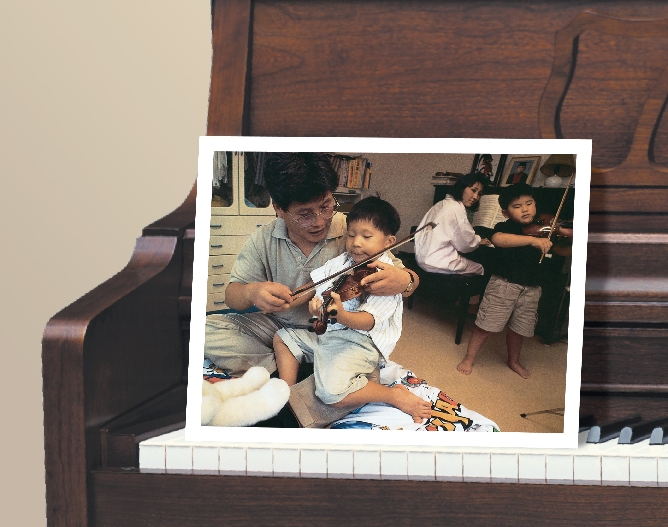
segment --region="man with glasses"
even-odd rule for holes
[[[207,316],[205,344],[205,357],[234,376],[240,375],[253,365],[263,366],[271,373],[277,369],[272,344],[274,333],[284,327],[307,327],[310,316],[307,305],[308,295],[293,301],[290,292],[310,281],[310,272],[345,251],[346,220],[344,215],[336,212],[338,204],[332,193],[337,188],[338,176],[332,167],[327,155],[315,153],[274,153],[267,155],[264,177],[278,219],[258,229],[251,235],[242,249],[231,271],[230,283],[226,289],[225,301],[229,308],[245,313],[214,314]],[[411,294],[419,279],[413,272],[405,269],[397,259],[392,265],[375,262],[369,265],[380,270],[361,281],[373,295]],[[246,312],[254,308],[261,312]]]

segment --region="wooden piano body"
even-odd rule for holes
[[[508,1],[321,2],[257,0],[213,1],[213,57],[208,126],[208,135],[567,138],[594,138],[582,378],[581,415],[595,414],[601,422],[631,415],[639,404],[646,420],[668,415],[668,289],[666,285],[668,246],[668,124],[662,121],[668,90],[668,7],[655,2]],[[172,428],[184,416],[195,189],[178,210],[144,229],[128,267],[53,317],[44,332],[43,348],[46,470],[48,523],[52,526],[259,524],[292,525],[338,525],[346,521],[376,525],[451,519],[473,525],[515,525],[518,518],[541,525],[659,524],[668,514],[668,488],[277,478],[141,473],[137,468],[137,440]]]

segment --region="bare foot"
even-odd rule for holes
[[[530,372],[519,363],[520,362],[515,363],[507,362],[507,366],[523,378],[526,379],[530,378]]]
[[[465,375],[470,375],[472,370],[473,362],[472,360],[468,359],[466,357],[458,364],[457,369],[459,372]]]
[[[410,392],[406,386],[398,385],[391,388],[392,390],[396,390],[393,406],[395,406],[404,412],[412,416],[415,423],[421,423],[423,419],[427,419],[431,417],[431,406],[430,402],[424,400]]]

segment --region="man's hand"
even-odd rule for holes
[[[405,291],[410,282],[411,276],[406,269],[401,269],[391,264],[376,261],[368,264],[368,267],[373,268],[380,269],[380,271],[372,273],[361,280],[360,284],[365,290],[371,294],[379,296],[387,296],[401,294]]]
[[[547,254],[552,246],[552,242],[549,239],[545,238],[531,237],[531,245],[539,249],[543,254]]]
[[[290,289],[285,285],[274,282],[258,282],[254,283],[246,284],[246,298],[256,307],[265,312],[282,312],[290,309],[292,300]]]

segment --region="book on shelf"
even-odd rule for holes
[[[355,189],[369,188],[371,172],[371,164],[366,157],[356,157],[338,154],[330,155],[331,164],[333,168],[338,175],[338,186]]]

